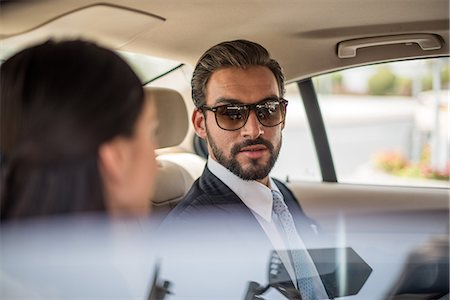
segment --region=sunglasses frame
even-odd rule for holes
[[[220,128],[227,131],[234,131],[239,130],[245,126],[252,110],[254,111],[259,122],[262,126],[267,127],[273,127],[277,126],[285,121],[286,113],[286,109],[289,101],[283,98],[279,98],[276,100],[265,100],[262,102],[251,104],[226,104],[213,107],[210,107],[206,105],[202,105],[201,107],[197,108],[205,114],[205,110],[214,112],[216,123],[218,126]],[[248,112],[247,116],[243,125],[238,128],[234,129],[227,129],[222,127],[219,123],[217,116],[217,112],[220,107],[229,106],[234,106],[232,105],[246,108]],[[278,123],[270,126],[264,125],[261,121],[257,112],[260,106],[261,106],[269,102],[278,102],[282,111],[282,120]]]

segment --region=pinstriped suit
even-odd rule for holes
[[[161,230],[170,236],[176,235],[185,242],[192,243],[199,236],[206,239],[207,235],[213,236],[214,242],[222,242],[228,246],[230,241],[245,247],[246,242],[250,248],[259,245],[266,249],[273,249],[271,242],[251,211],[232,190],[213,174],[206,166],[200,178],[196,180],[190,190],[177,206],[172,210],[161,226]],[[316,237],[317,233],[312,229],[316,227],[314,221],[307,217],[292,193],[283,183],[274,179],[275,183],[282,194],[285,202],[294,219],[295,225],[305,242]],[[292,283],[288,281],[278,285],[283,287],[289,299],[300,299],[297,291]]]
[[[173,209],[163,223],[169,224],[173,222],[189,222],[206,216],[223,217],[230,221],[231,226],[234,219],[245,220],[245,224],[259,228],[261,234],[265,236],[265,233],[250,210],[233,191],[205,167],[204,171],[200,178],[196,180],[190,190],[177,206]],[[313,220],[306,216],[298,202],[288,188],[278,180],[274,179],[274,181],[283,195],[285,202],[293,216],[298,232],[301,232],[302,238],[307,240],[314,237],[317,233],[312,230],[315,225]]]

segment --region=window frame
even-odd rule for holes
[[[411,61],[419,59],[432,59],[445,58],[450,59],[450,56],[441,55],[443,56],[434,56],[430,57],[426,56],[409,59],[401,59],[378,62],[374,62],[370,64],[357,65],[322,73],[295,81],[298,87],[305,110],[310,130],[312,136],[322,178],[322,182],[329,183],[334,183],[356,185],[387,186],[398,186],[396,185],[388,185],[384,183],[377,184],[375,183],[343,183],[339,181],[337,175],[330,145],[325,125],[321,111],[316,89],[313,82],[313,78],[319,76],[355,68],[390,63],[405,61]],[[419,188],[448,189],[448,187],[422,186],[408,186],[406,187]]]
[[[297,82],[301,97],[305,108],[305,112],[307,117],[310,130],[312,135],[323,182],[331,182],[335,183],[338,182],[331,151],[325,126],[322,116],[315,88],[311,77]]]

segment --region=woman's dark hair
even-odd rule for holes
[[[132,136],[134,127],[144,103],[144,96],[141,82],[125,61],[112,51],[89,42],[77,40],[73,41],[56,42],[50,41],[24,50],[16,54],[3,63],[0,69],[0,149],[3,159],[1,167],[0,220],[37,216],[105,210],[102,181],[98,167],[98,154],[99,146],[117,136]]]

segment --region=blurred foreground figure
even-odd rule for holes
[[[9,58],[1,67],[0,103],[1,111],[1,139],[0,148],[2,156],[1,201],[1,221],[31,217],[105,211],[112,214],[132,216],[148,214],[156,167],[154,152],[155,113],[152,103],[145,100],[141,82],[125,61],[112,51],[85,41],[73,41],[57,42],[50,41],[24,50]]]
[[[112,51],[88,42],[78,40],[61,42],[50,41],[24,50],[11,57],[1,67],[1,125],[1,138],[0,149],[3,158],[1,168],[0,287],[0,299],[146,299],[149,292],[154,265],[152,252],[154,244],[149,220],[140,216],[148,216],[156,167],[154,152],[156,118],[153,100],[146,100],[140,80],[124,60]]]

